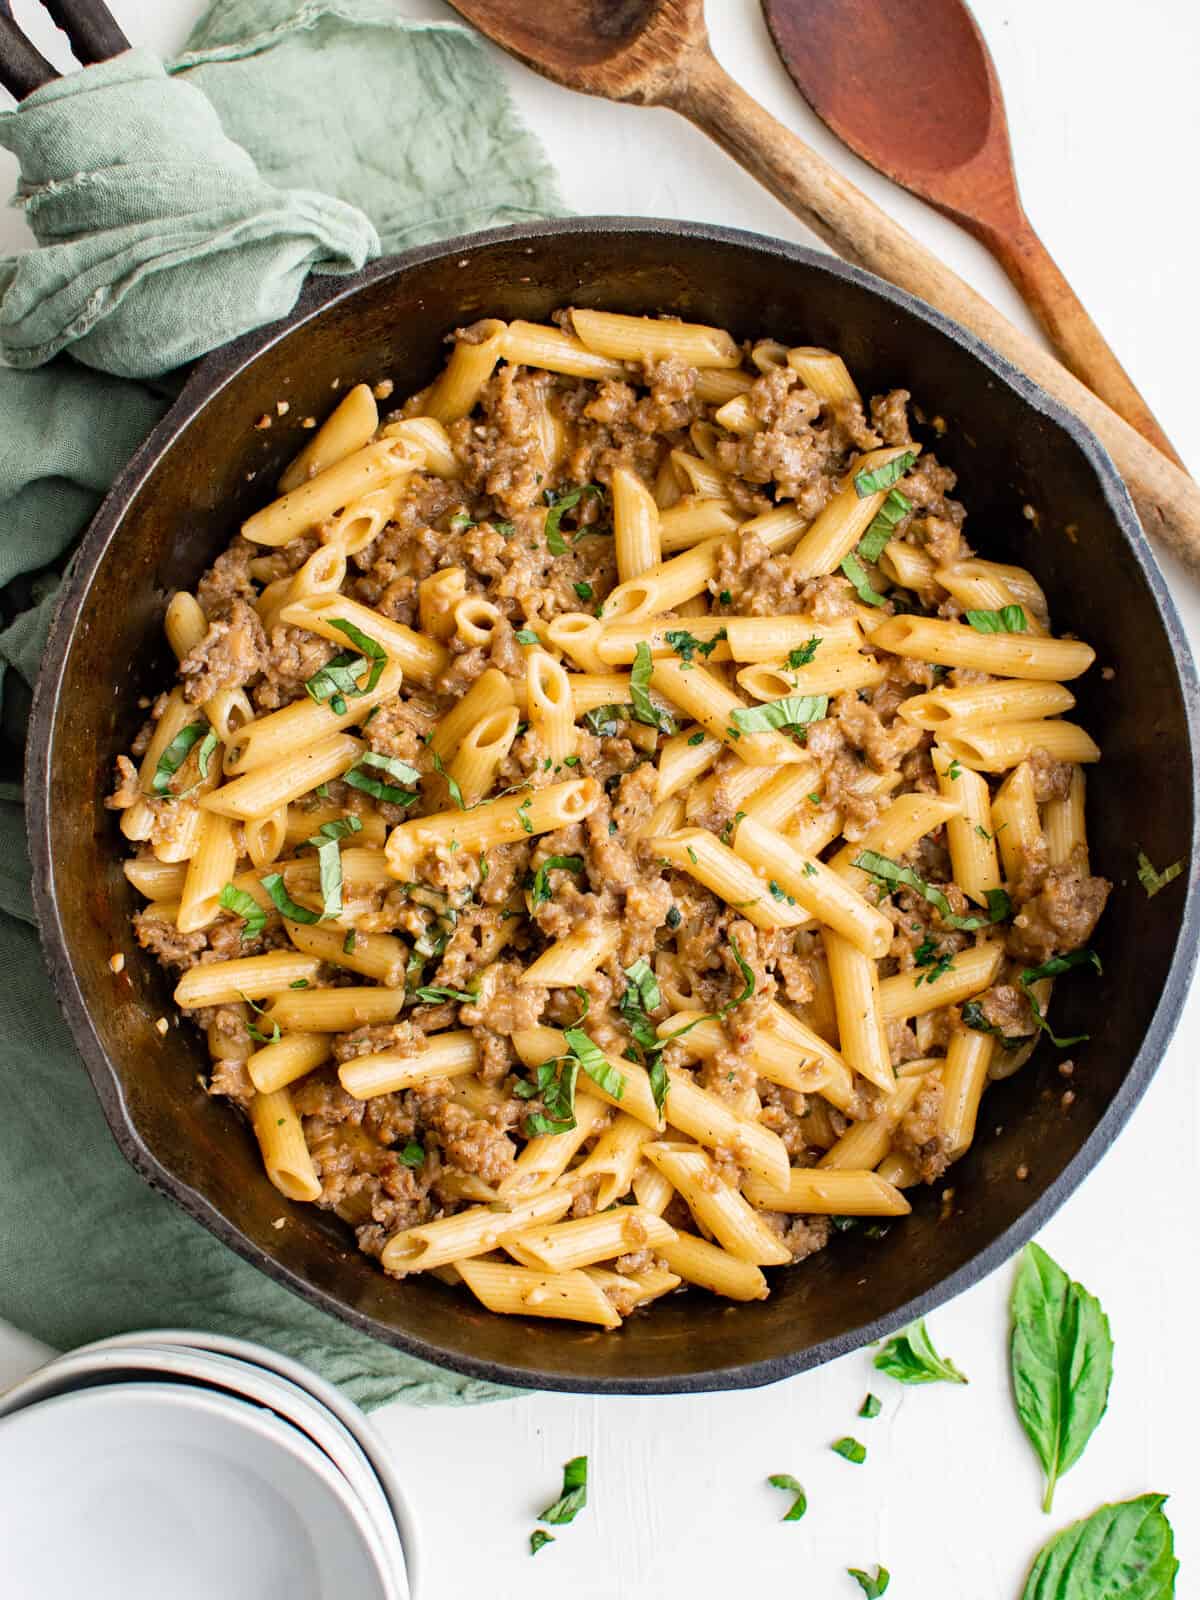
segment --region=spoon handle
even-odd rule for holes
[[[1047,335],[1068,369],[1179,467],[1187,469],[1127,372],[1019,206],[1012,224],[996,229],[966,220],[966,224],[994,254]]]
[[[705,45],[690,52],[658,98],[700,127],[841,256],[917,296],[965,326],[1078,415],[1104,443],[1124,477],[1147,530],[1200,576],[1200,486],[1040,345],[1015,326],[810,147],[769,114],[724,71]]]

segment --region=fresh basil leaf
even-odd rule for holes
[[[271,1034],[265,1034],[253,1023],[246,1023],[247,1032],[251,1038],[265,1045],[279,1042],[282,1035],[278,1022],[273,1022]],[[254,1001],[244,994],[240,994],[240,998],[258,1016],[265,1016],[265,1008]]]
[[[1183,860],[1177,860],[1159,872],[1145,854],[1139,850],[1137,858],[1137,876],[1148,898],[1152,898],[1164,888],[1180,876],[1183,870]]]
[[[398,1153],[400,1161],[411,1169],[422,1165],[425,1159],[426,1152],[420,1143],[413,1141],[406,1144],[402,1150]]]
[[[181,729],[168,744],[159,757],[151,783],[153,794],[164,795],[169,793],[171,779],[183,764],[193,746],[209,731],[206,722],[196,722]]]
[[[631,698],[634,719],[668,734],[676,733],[676,726],[672,717],[653,703],[649,688],[653,665],[650,645],[642,639],[636,646],[634,662],[631,671]]]
[[[1009,919],[1012,913],[1012,906],[1010,898],[1006,891],[1001,888],[985,890],[985,897],[989,912],[990,921],[994,923]]]
[[[363,752],[353,766],[343,774],[343,779],[348,785],[377,799],[401,806],[409,806],[419,798],[420,773],[410,764],[397,757],[391,757],[368,750]],[[401,783],[415,786],[411,788],[401,788],[386,783],[372,774],[377,771],[398,778]]]
[[[872,586],[864,568],[856,555],[852,551],[841,560],[840,569],[853,586],[859,598],[864,603],[878,608],[886,603],[885,597],[877,592]]]
[[[964,612],[965,619],[974,630],[987,634],[1004,633],[1022,633],[1028,631],[1028,624],[1024,610],[1020,605],[1012,604],[996,610],[968,609]]]
[[[577,1125],[573,1113],[570,1118],[554,1119],[540,1113],[535,1112],[530,1114],[525,1123],[526,1130],[530,1137],[556,1135],[573,1130]]]
[[[567,1462],[564,1467],[563,1488],[561,1497],[538,1516],[538,1521],[552,1525],[569,1524],[587,1503],[588,1457],[580,1456]]]
[[[861,560],[876,563],[898,525],[912,510],[912,502],[898,490],[892,489],[859,542],[855,551]]]
[[[831,1446],[832,1450],[844,1459],[854,1464],[859,1465],[865,1462],[867,1454],[866,1447],[851,1437],[847,1436],[840,1439]]]
[[[530,1554],[535,1555],[547,1544],[555,1541],[554,1536],[539,1528],[530,1533]]]
[[[727,631],[723,626],[710,639],[702,641],[686,629],[665,631],[664,638],[675,654],[687,665],[692,665],[696,654],[706,659],[714,652],[718,644],[727,638]]]
[[[1047,1476],[1043,1510],[1050,1512],[1057,1480],[1077,1462],[1106,1409],[1112,1372],[1113,1346],[1108,1321],[1098,1301],[1079,1284],[1071,1280],[1044,1250],[1031,1242],[1021,1257],[1011,1299],[1010,1367],[1017,1414]]]
[[[534,829],[531,820],[527,813],[532,803],[532,799],[528,798],[518,806],[516,814],[517,820],[523,830],[526,834],[533,835]]]
[[[888,489],[907,473],[917,460],[915,452],[906,452],[879,466],[859,473],[853,479],[856,495],[860,498],[866,498],[872,494]]]
[[[647,1053],[659,1051],[662,1046],[648,1012],[658,1008],[662,1003],[661,993],[650,963],[644,958],[640,958],[623,971],[628,983],[617,1004],[623,1020],[642,1051]]]
[[[556,556],[566,554],[567,547],[560,530],[562,516],[567,510],[574,509],[585,495],[597,495],[603,497],[604,490],[599,484],[587,483],[558,496],[551,490],[544,491],[544,497],[550,508],[545,519],[544,530],[548,549]]]
[[[309,987],[309,980],[305,978],[300,978],[292,981],[289,985],[289,989],[305,989]]]
[[[604,1055],[584,1030],[577,1028],[568,1028],[563,1033],[569,1050],[579,1063],[586,1075],[614,1099],[619,1101],[623,1098],[625,1086],[624,1076],[611,1066]]]
[[[736,709],[730,714],[733,725],[739,732],[748,733],[805,726],[826,716],[828,708],[828,695],[789,696],[753,707]]]
[[[753,970],[744,957],[735,937],[731,933],[729,940],[735,959],[744,981],[744,988],[739,995],[720,1009],[718,1015],[721,1020],[731,1011],[751,998],[755,992],[755,978]]]
[[[882,1409],[882,1402],[872,1393],[868,1393],[859,1409],[857,1414],[860,1418],[869,1419],[874,1419],[878,1417]]]
[[[574,591],[580,600],[584,602],[591,601],[594,597],[594,591],[592,585],[584,580],[573,584]]]
[[[454,532],[466,531],[478,525],[468,512],[460,510],[451,517],[449,524],[449,531]]]
[[[467,810],[460,784],[447,770],[440,755],[435,750],[432,757],[433,765],[436,772],[444,778],[451,800],[459,810]]]
[[[526,1120],[526,1130],[531,1135],[549,1134],[555,1135],[572,1130],[576,1125],[574,1104],[579,1062],[573,1055],[546,1062],[536,1069],[535,1080],[532,1084],[518,1085],[515,1092],[523,1099],[541,1095],[546,1114],[533,1112]]]
[[[515,637],[517,642],[522,645],[535,645],[540,643],[540,636],[533,630],[524,629],[516,632]]]
[[[934,1349],[923,1318],[888,1341],[874,1359],[874,1367],[900,1382],[912,1385],[943,1381],[966,1385],[968,1380],[952,1361],[939,1355]]]
[[[1059,976],[1081,965],[1090,965],[1099,975],[1103,972],[1099,957],[1092,950],[1078,950],[1062,956],[1054,957],[1036,968],[1024,968],[1018,975],[1018,985],[1025,995],[1039,1029],[1045,1033],[1056,1047],[1065,1048],[1087,1040],[1090,1036],[1086,1034],[1059,1038],[1051,1029],[1036,997],[1032,992],[1031,985],[1044,978]]]
[[[975,931],[999,919],[995,916],[958,916],[943,891],[925,881],[913,869],[901,866],[890,858],[873,851],[862,851],[851,864],[878,879],[888,895],[903,886],[911,888],[936,909],[944,922],[949,926],[962,931]],[[1000,911],[1001,901],[989,897],[989,910]],[[1003,897],[1004,914],[1008,911],[1008,896]]]
[[[474,1004],[478,999],[478,994],[449,987],[432,985],[418,988],[413,991],[416,998],[424,1003],[433,1004],[450,1001],[467,1004]]]
[[[561,870],[576,874],[582,873],[585,863],[581,856],[550,855],[539,864],[530,886],[530,911],[535,909],[552,898],[548,875],[551,870]]]
[[[315,924],[321,920],[321,915],[292,901],[286,890],[282,876],[278,873],[271,873],[261,880],[262,886],[280,912],[294,921],[306,924]]]
[[[670,1089],[670,1081],[661,1051],[655,1053],[649,1063],[648,1072],[652,1095],[657,1111],[662,1114]]]
[[[875,1575],[872,1579],[863,1569],[847,1569],[848,1575],[855,1579],[867,1600],[879,1600],[886,1592],[890,1583],[890,1574],[887,1568],[877,1565]]]
[[[241,935],[243,941],[251,940],[259,936],[266,924],[267,914],[250,893],[237,889],[233,883],[226,883],[220,892],[218,902],[221,908],[230,911],[242,919],[244,924]]]
[[[807,664],[811,664],[822,641],[819,637],[813,636],[802,645],[791,650],[787,656],[787,666],[792,669],[797,669]]]
[[[776,1474],[768,1476],[767,1482],[770,1486],[792,1493],[795,1497],[790,1507],[781,1520],[785,1522],[795,1522],[803,1517],[807,1509],[807,1497],[801,1485],[791,1474]]]
[[[1163,1509],[1167,1496],[1147,1493],[1129,1501],[1103,1505],[1089,1517],[1075,1523],[1053,1536],[1036,1558],[1022,1593],[1022,1600],[1173,1600],[1179,1564],[1174,1554],[1173,1531]]]

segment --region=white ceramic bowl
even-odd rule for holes
[[[346,1478],[308,1437],[270,1412],[221,1392],[177,1382],[122,1384],[71,1392],[39,1401],[0,1419],[0,1547],[4,1552],[4,1593],[19,1600],[158,1600],[263,1600],[277,1596],[293,1600],[389,1600],[388,1558],[378,1532]]]
[[[237,1338],[195,1330],[161,1329],[119,1335],[84,1346],[72,1354],[169,1346],[218,1353],[278,1375],[309,1394],[330,1411],[357,1442],[378,1477],[400,1533],[410,1594],[417,1597],[419,1586],[420,1555],[413,1512],[383,1444],[362,1411],[347,1399],[336,1387],[299,1362],[262,1345]],[[0,1398],[0,1413],[8,1401]]]
[[[330,1410],[293,1382],[235,1358],[178,1346],[146,1345],[116,1349],[83,1349],[55,1360],[0,1399],[0,1416],[10,1415],[49,1397],[98,1387],[160,1379],[191,1384],[223,1392],[264,1407],[311,1439],[342,1473],[367,1510],[389,1563],[389,1600],[411,1600],[400,1537],[380,1481],[356,1440]]]

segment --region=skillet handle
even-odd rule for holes
[[[704,42],[691,50],[658,98],[700,127],[843,258],[886,279],[964,325],[1081,418],[1108,448],[1136,503],[1146,534],[1164,544],[1200,577],[1200,487],[1029,336],[1023,333],[810,147],[769,114],[722,69]]]

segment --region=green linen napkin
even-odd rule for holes
[[[43,248],[0,268],[0,432],[0,686],[11,776],[64,558],[124,462],[166,408],[175,381],[139,382],[289,310],[307,271],[350,271],[369,255],[506,221],[561,212],[552,172],[535,140],[521,126],[477,38],[456,24],[406,24],[380,0],[219,0],[195,29],[186,54],[166,69],[141,50],[46,87],[0,119],[0,142],[20,153],[24,176],[21,198]],[[193,1326],[255,1338],[298,1358],[340,1383],[359,1404],[473,1402],[509,1392],[420,1364],[316,1311],[251,1268],[139,1180],[117,1152],[55,1006],[34,934],[19,786],[0,786],[0,1198],[0,1315],[57,1348],[148,1325]]]

